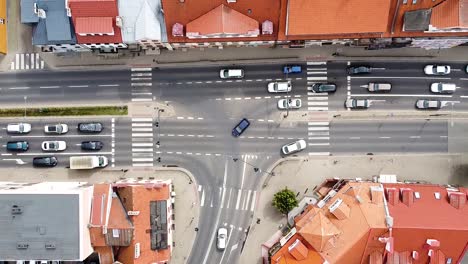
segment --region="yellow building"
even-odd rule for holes
[[[0,53],[5,54],[7,53],[7,8],[6,4],[7,0],[0,0]]]

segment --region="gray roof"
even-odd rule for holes
[[[429,29],[430,20],[432,11],[431,9],[420,9],[422,10],[418,10],[405,12],[404,17],[404,21],[403,30],[406,31],[425,31]]]
[[[21,14],[21,23],[36,23],[39,21],[39,17],[34,13],[34,3],[37,1],[35,0],[21,0],[20,4]]]
[[[78,194],[0,194],[0,260],[26,260],[30,259],[41,260],[77,260],[80,258],[79,209],[79,198]],[[20,208],[21,213],[11,213],[16,208]],[[46,249],[46,243],[50,248],[53,244],[56,249]],[[22,249],[18,249],[20,244],[28,248]]]
[[[39,18],[38,23],[34,29],[33,38],[33,44],[36,45],[59,44],[76,44],[76,38],[74,30],[70,20],[66,13],[65,4],[65,0],[35,0],[39,8],[44,10],[46,14],[46,18]]]

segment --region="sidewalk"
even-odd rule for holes
[[[57,168],[41,170],[30,168],[25,169],[3,170],[0,177],[0,181],[15,181],[36,182],[47,181],[51,182],[56,181],[76,181],[94,183],[100,183],[104,182],[109,183],[117,181],[122,178],[147,179],[151,178],[164,180],[171,179],[173,183],[176,194],[175,201],[175,222],[174,239],[175,245],[173,252],[171,263],[185,263],[189,256],[196,234],[194,227],[198,226],[199,214],[199,204],[192,204],[198,201],[198,196],[197,187],[192,175],[189,175],[184,169],[174,168],[130,169],[126,172],[122,172],[120,168],[88,171],[77,171],[61,168]]]
[[[285,187],[299,193],[298,200],[307,195],[311,195],[313,188],[325,179],[337,177],[342,178],[354,178],[371,179],[373,175],[386,174],[395,174],[400,181],[407,180],[415,180],[426,181],[437,184],[456,184],[464,186],[468,186],[468,178],[466,178],[466,155],[400,155],[396,156],[360,156],[338,157],[307,157],[281,163],[273,169],[275,175],[268,179],[266,188],[260,187],[260,194],[248,237],[241,255],[239,263],[246,263],[261,264],[261,245],[278,231],[280,225],[286,225],[286,219],[270,205],[274,194]],[[260,219],[260,224],[256,224],[256,219]]]

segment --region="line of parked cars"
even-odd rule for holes
[[[49,141],[43,141],[41,144],[41,149],[45,152],[51,152],[64,151],[67,147],[66,141],[60,140],[53,140]],[[7,133],[12,134],[27,134],[31,132],[32,126],[28,123],[12,123],[7,125]],[[101,123],[95,122],[97,123],[78,123],[77,130],[82,133],[101,133],[104,127]],[[58,161],[55,156],[41,156],[33,158],[33,165],[41,167],[53,167],[57,165]],[[69,129],[67,124],[52,124],[44,126],[44,133],[47,134],[60,135],[68,133]],[[6,147],[8,151],[27,151],[29,148],[29,142],[24,140],[17,141],[8,141]],[[102,149],[104,145],[102,141],[83,141],[81,144],[81,150],[97,151]]]

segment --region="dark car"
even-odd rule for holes
[[[236,137],[240,136],[245,130],[249,127],[250,123],[246,118],[244,118],[233,128],[232,133],[233,136]]]
[[[81,143],[81,149],[84,150],[101,150],[103,147],[103,142],[99,141],[85,141]]]
[[[316,93],[332,93],[336,91],[336,84],[332,83],[317,83],[312,86],[312,91]]]
[[[355,67],[350,67],[347,69],[347,73],[351,75],[366,74],[372,73],[371,72],[371,67],[367,66],[353,66]]]
[[[45,157],[34,157],[33,160],[33,165],[37,167],[54,167],[57,165],[58,161],[56,157],[55,156],[51,156]]]
[[[102,132],[103,128],[103,125],[100,123],[79,123],[78,125],[78,129],[80,132],[87,133],[98,133]]]
[[[7,148],[7,150],[14,151],[26,151],[29,149],[29,145],[27,141],[9,141],[6,146]]]

